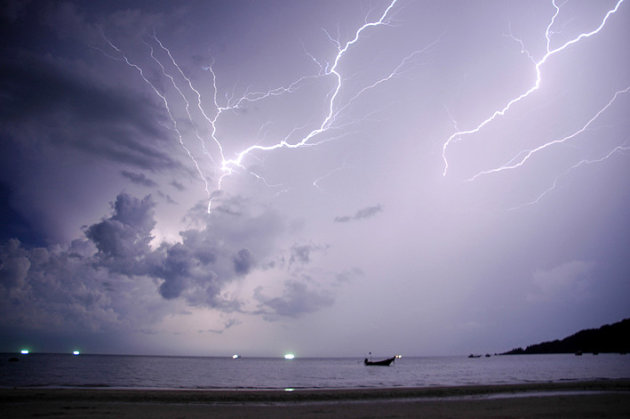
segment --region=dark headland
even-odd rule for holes
[[[630,318],[610,325],[605,325],[597,329],[587,329],[578,332],[561,340],[548,341],[528,346],[525,349],[521,348],[515,348],[502,355],[530,354],[581,353],[620,353],[624,354],[630,352]]]

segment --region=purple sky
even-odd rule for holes
[[[301,356],[363,356],[368,350],[376,354],[438,355],[504,351],[630,317],[630,118],[630,4],[613,1],[293,1],[3,1],[1,25],[0,100],[1,111],[0,350],[69,351],[75,348],[95,353],[276,356],[290,350]]]

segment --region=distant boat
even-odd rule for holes
[[[364,360],[364,365],[369,366],[389,366],[396,358],[396,356],[382,360],[376,361],[371,361],[366,358]]]

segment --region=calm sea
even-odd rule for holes
[[[244,358],[238,359],[211,357],[169,357],[145,356],[38,354],[21,355],[18,362],[7,361],[13,354],[4,354],[0,364],[0,387],[28,386],[65,387],[151,388],[190,389],[295,389],[340,388],[414,387],[537,382],[552,382],[575,380],[630,378],[630,355],[608,354],[575,356],[571,355],[541,355],[497,356],[472,359],[465,357],[402,357],[389,367],[365,367],[361,359],[339,358],[298,358],[291,360],[263,358]]]

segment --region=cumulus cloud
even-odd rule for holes
[[[320,259],[326,255],[325,251],[329,249],[329,245],[312,244],[294,244],[287,250],[286,254],[279,257],[275,263],[264,266],[269,270],[266,277],[274,279],[255,288],[253,297],[257,302],[257,307],[253,314],[262,314],[264,319],[270,321],[277,321],[283,318],[295,318],[327,308],[335,304],[334,290],[362,275],[362,271],[358,268],[350,269],[338,272],[320,269]]]
[[[383,211],[382,210],[382,206],[380,204],[368,207],[360,209],[352,216],[347,215],[335,217],[334,221],[340,223],[344,223],[363,219],[372,217]]]
[[[94,253],[95,249],[83,240],[78,240],[66,247],[57,245],[47,248],[26,248],[17,240],[11,240],[0,246],[0,314],[3,327],[44,330],[53,329],[74,330],[78,333],[131,329],[132,325],[151,322],[160,316],[160,308],[142,303],[151,299],[151,281],[146,279],[132,279],[111,272],[95,265],[93,259],[85,252]]]
[[[308,265],[328,246],[309,244],[296,244],[280,252],[277,242],[285,230],[283,218],[268,208],[256,206],[240,198],[219,200],[217,206],[231,209],[203,215],[203,227],[180,231],[181,241],[174,243],[165,242],[151,248],[152,232],[156,227],[155,204],[150,195],[140,198],[121,192],[111,205],[110,215],[84,228],[85,237],[68,244],[29,249],[17,240],[10,240],[0,245],[0,317],[4,319],[0,326],[6,328],[9,323],[27,329],[68,327],[83,331],[139,331],[154,330],[154,325],[173,309],[175,301],[190,307],[212,308],[222,313],[261,315],[268,321],[299,317],[334,305],[333,288],[359,274],[352,271],[338,273],[313,270]],[[267,282],[246,294],[232,293],[231,283],[245,281],[256,271],[273,282]],[[231,318],[221,329],[206,330],[218,334],[238,324],[240,320]],[[283,278],[279,289],[277,277]]]
[[[23,285],[30,268],[31,264],[28,258],[22,255],[16,254],[16,250],[20,247],[19,241],[15,240],[10,240],[4,250],[2,262],[0,266],[0,284],[6,288],[4,289],[11,289]]]
[[[222,228],[189,229],[180,233],[182,239],[181,243],[163,243],[154,251],[148,246],[153,237],[151,232],[155,226],[154,213],[155,205],[150,196],[138,199],[123,193],[119,195],[112,206],[114,214],[85,229],[86,237],[99,249],[94,258],[103,267],[112,272],[130,276],[145,275],[160,281],[158,289],[161,296],[166,299],[184,298],[189,304],[204,305],[225,310],[236,310],[240,304],[236,301],[229,301],[221,295],[224,285],[238,277],[246,276],[256,265],[256,253],[263,257],[269,254],[266,245],[278,232],[273,226],[281,226],[274,214],[261,214],[255,217],[244,216],[236,223],[227,221],[215,223]],[[206,220],[214,226],[215,218],[223,219],[226,214],[218,213]]]
[[[17,240],[10,240],[0,246],[0,311],[5,321],[24,326],[39,327],[67,325],[85,330],[131,326],[141,329],[164,314],[167,306],[156,302],[179,299],[192,306],[210,307],[225,312],[239,311],[241,303],[225,294],[224,288],[230,282],[246,276],[258,266],[257,261],[271,256],[274,239],[282,230],[282,222],[275,213],[263,209],[252,213],[249,208],[240,208],[239,222],[227,222],[226,217],[234,217],[221,212],[209,217],[206,228],[181,231],[181,243],[163,243],[156,248],[150,248],[151,232],[156,225],[154,214],[155,204],[149,195],[140,199],[121,192],[112,204],[110,215],[84,229],[85,239],[74,240],[69,246],[57,245],[31,249],[25,247]],[[142,302],[150,301],[150,311]],[[226,324],[226,328],[236,324],[236,320]]]
[[[226,311],[239,310],[241,302],[227,297],[223,292],[226,285],[232,281],[242,278],[258,267],[258,261],[271,257],[274,249],[273,243],[284,228],[281,218],[272,211],[262,208],[256,208],[239,199],[234,199],[228,204],[237,210],[240,215],[236,216],[230,213],[215,211],[210,215],[205,212],[193,215],[204,222],[203,227],[198,229],[190,229],[179,233],[182,239],[181,243],[172,244],[164,243],[144,258],[144,267],[147,275],[163,281],[159,287],[160,294],[166,299],[183,298],[190,304],[207,306]]]
[[[143,273],[142,264],[138,263],[150,252],[149,243],[152,239],[151,232],[155,225],[154,214],[154,203],[149,195],[141,200],[122,193],[112,205],[114,212],[112,216],[87,228],[85,232],[87,238],[95,244],[98,250],[97,259],[111,271],[131,275]]]

